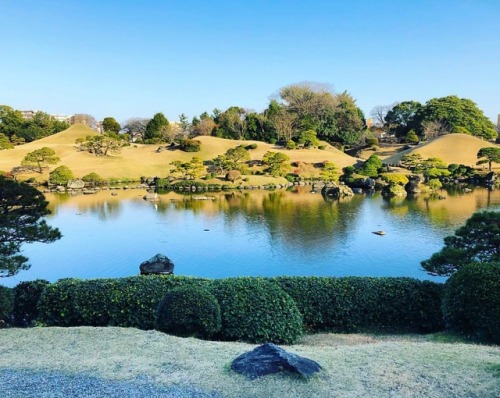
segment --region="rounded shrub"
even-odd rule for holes
[[[243,277],[214,280],[210,286],[212,292],[218,301],[221,309],[222,330],[217,337],[226,340],[240,340],[255,343],[269,342],[278,343],[293,343],[302,335],[302,317],[293,299],[282,289],[277,285],[262,278]]]
[[[178,336],[185,337],[193,336],[202,338],[212,336],[220,330],[221,326],[221,314],[220,307],[214,295],[207,290],[194,286],[188,286],[173,289],[167,292],[158,305],[156,320],[156,329],[160,331]]]
[[[490,263],[475,263],[463,266],[449,278],[445,285],[443,304],[443,312],[447,326],[459,331],[476,335],[482,339],[500,343],[500,261]]]
[[[43,291],[51,283],[46,280],[37,279],[39,280],[21,282],[16,286],[14,288],[14,295],[13,318],[14,324],[17,326],[24,327],[33,325],[38,318],[38,303]]]
[[[0,328],[10,324],[12,319],[12,314],[14,298],[13,289],[8,287],[0,286]]]

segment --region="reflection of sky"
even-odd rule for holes
[[[401,276],[428,278],[420,268],[420,262],[442,247],[443,237],[450,234],[469,217],[475,209],[485,203],[485,190],[468,199],[473,204],[465,207],[466,201],[457,202],[455,198],[435,203],[405,200],[394,202],[384,201],[380,196],[366,197],[358,196],[349,201],[325,202],[320,195],[282,193],[268,197],[269,193],[227,198],[222,195],[213,201],[193,201],[179,196],[177,201],[171,201],[171,193],[158,205],[134,198],[111,202],[97,200],[86,206],[77,206],[69,200],[62,203],[49,219],[49,224],[62,230],[63,238],[51,244],[38,244],[25,245],[23,254],[30,258],[32,268],[13,277],[0,280],[2,284],[12,286],[23,280],[41,278],[53,281],[65,277],[88,278],[129,276],[138,274],[139,263],[158,253],[166,254],[175,264],[175,274],[209,277],[299,275],[336,276]],[[500,192],[489,197],[490,204],[500,206]],[[371,232],[384,229],[386,236],[379,236]]]

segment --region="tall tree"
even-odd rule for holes
[[[115,118],[111,117],[105,117],[103,120],[102,124],[104,132],[111,132],[118,133],[121,129],[121,125],[117,122]]]
[[[499,163],[500,165],[500,148],[496,147],[486,147],[480,149],[477,154],[477,158],[480,159],[477,163],[478,165],[488,163],[489,168],[490,172],[492,168],[492,163]]]
[[[6,277],[14,275],[21,270],[29,268],[28,259],[20,254],[22,243],[40,242],[49,243],[61,238],[61,234],[58,229],[48,226],[42,218],[51,213],[47,208],[48,203],[42,193],[36,189],[26,184],[15,182],[0,175],[0,277]]]
[[[42,173],[43,171],[43,166],[50,164],[55,164],[59,162],[60,158],[56,156],[55,151],[52,149],[47,147],[43,147],[27,154],[23,159],[21,163],[23,165],[29,166],[33,170]]]
[[[144,139],[146,128],[147,125],[150,120],[151,119],[137,118],[130,118],[126,123],[124,127],[132,138],[135,137],[139,137],[142,139]]]
[[[247,126],[246,117],[246,113],[245,109],[236,106],[232,106],[222,113],[217,117],[218,124],[217,135],[224,138],[237,139],[241,140],[246,139]],[[200,120],[203,120],[202,116]]]
[[[21,112],[17,111],[10,107],[5,105],[0,105],[0,133],[6,134],[5,135],[10,138],[13,135],[18,133],[22,126],[24,122]]]
[[[145,132],[145,136],[144,136],[146,140],[157,140],[161,141],[163,138],[162,127],[169,126],[169,120],[165,117],[163,113],[156,113],[146,126]]]
[[[430,100],[422,107],[418,109],[415,116],[416,130],[421,133],[423,124],[430,121],[439,121],[445,123],[452,131],[459,126],[469,131],[472,135],[486,139],[493,139],[497,137],[494,124],[489,120],[473,101],[452,95],[440,98],[434,98]]]
[[[417,113],[422,107],[422,106],[418,101],[404,101],[397,104],[391,109],[387,113],[384,120],[386,125],[391,133],[396,135],[398,137],[405,137],[411,129],[416,129],[417,123],[415,118]]]

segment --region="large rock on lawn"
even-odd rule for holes
[[[284,371],[298,374],[304,378],[308,378],[323,368],[315,361],[290,353],[271,343],[266,343],[249,352],[243,354],[239,356],[232,362],[231,369],[239,373],[246,375],[248,378],[253,379],[266,375]]]

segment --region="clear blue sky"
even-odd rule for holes
[[[19,109],[37,109],[59,114],[90,113],[98,119],[111,115],[121,122],[133,116],[150,117],[161,110],[170,120],[178,120],[178,115],[183,112],[191,117],[204,111],[236,105],[260,111],[267,106],[270,96],[283,86],[302,81],[312,81],[332,84],[336,92],[349,91],[367,116],[374,106],[406,100],[426,101],[431,98],[454,94],[475,101],[488,117],[495,121],[500,109],[500,0],[387,0],[310,1],[280,0],[233,1],[219,0],[140,1],[122,0],[0,0],[0,103]]]

